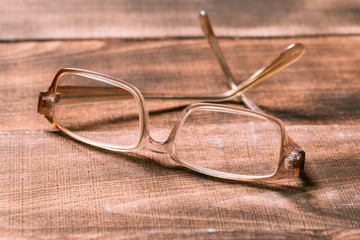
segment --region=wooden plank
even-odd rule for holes
[[[0,117],[0,131],[51,129],[49,125],[43,122],[36,112],[37,98],[40,91],[48,87],[58,69],[65,67],[74,67],[92,70],[114,76],[132,83],[142,91],[164,92],[163,88],[169,93],[204,93],[224,91],[228,89],[224,78],[205,40],[174,40],[135,42],[121,41],[86,41],[7,43],[0,44],[1,60],[1,100],[0,105],[3,113]],[[299,62],[253,88],[248,94],[252,99],[269,113],[275,115],[288,122],[312,124],[334,123],[341,124],[346,122],[355,123],[359,120],[360,108],[359,90],[360,84],[357,77],[360,73],[358,66],[360,61],[359,37],[326,37],[322,38],[276,39],[272,40],[221,40],[220,43],[238,82],[247,78],[278,55],[291,42],[303,42],[307,47],[307,53]],[[157,103],[149,102],[150,107],[159,107]],[[37,121],[28,121],[30,118]]]
[[[302,178],[265,183],[236,183],[216,180],[184,169],[175,165],[165,156],[150,153],[132,154],[120,154],[103,151],[80,144],[62,136],[42,117],[35,112],[39,90],[47,88],[58,68],[65,67],[80,67],[104,73],[132,82],[142,90],[157,90],[166,89],[170,92],[213,92],[226,89],[227,85],[205,40],[120,41],[112,40],[0,43],[0,214],[0,234],[5,237],[100,238],[124,237],[164,239],[190,237],[202,239],[211,238],[284,238],[314,238],[327,239],[334,237],[355,239],[359,236],[360,220],[360,147],[359,106],[360,86],[359,77],[360,50],[358,44],[360,37],[328,37],[285,39],[221,40],[220,44],[237,79],[244,79],[272,59],[288,44],[295,41],[305,43],[308,51],[301,61],[257,86],[248,93],[249,97],[268,112],[284,120],[289,134],[303,147],[307,154],[305,173]],[[163,139],[168,133],[182,109],[151,115],[151,133],[157,139]],[[165,108],[159,102],[151,103],[150,109]],[[354,230],[330,230],[349,228]]]
[[[48,39],[101,38],[146,38],[169,37],[197,37],[202,35],[198,20],[198,11],[204,9],[209,12],[217,34],[225,37],[257,37],[344,34],[360,34],[359,20],[360,4],[357,0],[332,1],[311,0],[289,1],[284,0],[268,1],[264,0],[250,1],[246,0],[242,1],[233,0],[224,2],[203,0],[199,1],[183,0],[170,3],[164,0],[132,1],[124,0],[120,1],[110,0],[105,1],[91,0],[84,2],[80,0],[61,0],[48,1],[44,0],[36,1],[16,0],[12,1],[0,0],[0,40]]]
[[[146,235],[149,231],[168,233],[175,231],[188,232],[246,230],[278,230],[356,228],[360,228],[360,199],[359,190],[360,165],[359,144],[353,141],[360,138],[360,127],[352,125],[317,125],[301,126],[293,125],[288,128],[293,137],[297,138],[308,154],[306,169],[307,178],[300,180],[285,180],[269,183],[230,183],[216,180],[167,164],[166,157],[150,154],[145,157],[138,155],[124,155],[100,151],[74,142],[54,132],[14,132],[1,134],[2,153],[1,170],[1,197],[2,227],[9,234],[17,236],[72,234],[117,233]]]
[[[0,135],[2,160],[1,165],[0,189],[1,199],[0,210],[2,214],[1,227],[3,233],[12,236],[62,236],[83,234],[85,236],[115,234],[140,237],[149,234],[169,234],[173,232],[186,234],[207,232],[209,237],[214,232],[271,230],[280,231],[302,229],[318,230],[360,227],[360,208],[359,181],[360,165],[359,144],[353,141],[360,138],[358,125],[315,125],[303,126],[293,125],[288,128],[293,137],[297,139],[307,152],[308,156],[304,180],[296,179],[278,181],[270,183],[233,183],[215,180],[168,164],[166,157],[152,154],[146,156],[117,154],[98,150],[82,145],[53,132],[18,132],[4,133]]]

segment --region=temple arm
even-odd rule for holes
[[[246,85],[253,86],[269,77],[298,60],[305,52],[305,46],[299,43],[289,45],[277,58],[276,58],[268,65],[264,67],[259,70],[253,75],[242,83]],[[235,82],[232,74],[225,59],[217,40],[211,25],[210,21],[206,12],[201,10],[200,15],[200,21],[203,32],[222,70],[228,81],[228,85],[233,89],[237,89],[238,87]],[[249,108],[259,112],[263,112],[261,109],[243,94],[238,94],[238,99],[240,100]]]
[[[304,52],[304,46],[298,43],[291,45],[269,64],[259,70],[249,78],[239,85],[237,87],[226,62],[217,43],[215,36],[213,35],[209,35],[212,40],[209,42],[221,66],[225,74],[232,89],[226,92],[217,94],[189,95],[164,94],[158,93],[142,93],[145,99],[164,100],[188,100],[197,101],[220,102],[231,100],[240,96],[245,104],[250,108],[258,111],[262,111],[259,108],[243,95],[244,92],[277,72],[291,64],[301,57]],[[56,93],[57,102],[60,103],[84,102],[97,101],[107,101],[127,99],[132,96],[128,92],[116,87],[98,87],[58,86]]]

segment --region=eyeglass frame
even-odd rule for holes
[[[146,93],[142,94],[135,86],[122,80],[109,76],[91,71],[73,68],[68,68],[62,69],[56,74],[52,83],[47,91],[40,93],[38,107],[38,112],[46,117],[50,123],[72,138],[95,147],[118,152],[135,152],[141,149],[146,148],[153,152],[166,154],[172,158],[175,162],[194,171],[218,178],[240,181],[266,181],[284,178],[288,178],[299,176],[300,171],[304,168],[305,158],[305,153],[286,133],[283,122],[279,119],[264,113],[243,94],[246,90],[294,62],[301,57],[304,52],[304,46],[301,44],[292,44],[273,61],[268,65],[258,71],[252,76],[238,86],[234,83],[232,75],[223,57],[222,53],[211,28],[211,25],[205,12],[201,10],[200,15],[200,19],[205,35],[227,78],[232,89],[224,93],[219,94],[201,95],[185,95],[179,96],[162,94]],[[176,137],[182,125],[190,113],[200,109],[210,109],[220,111],[236,113],[259,118],[269,121],[277,125],[280,129],[281,141],[280,155],[276,170],[273,174],[262,176],[255,176],[227,173],[206,168],[192,164],[176,156],[175,147]],[[54,106],[56,99],[56,91],[59,80],[65,74],[73,74],[91,78],[126,90],[132,94],[136,101],[139,107],[140,137],[136,145],[130,148],[120,148],[114,145],[102,143],[85,138],[74,133],[62,126],[56,123],[54,116]],[[239,107],[210,103],[194,103],[185,108],[175,124],[166,141],[160,142],[153,139],[150,134],[149,121],[149,113],[144,99],[181,100],[189,100],[198,101],[221,102],[236,99],[241,100],[250,110]]]

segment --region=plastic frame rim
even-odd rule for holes
[[[215,177],[236,180],[254,180],[256,179],[261,180],[265,180],[273,177],[276,173],[281,165],[281,162],[288,147],[288,143],[283,122],[275,117],[261,113],[256,112],[251,110],[233,106],[229,106],[220,104],[204,103],[193,103],[184,109],[181,115],[174,126],[172,131],[169,136],[168,140],[172,147],[170,153],[171,158],[178,163],[186,167],[198,172]],[[203,110],[224,112],[229,113],[239,114],[261,119],[270,122],[274,124],[279,128],[280,132],[281,141],[279,158],[277,163],[277,167],[273,174],[258,176],[244,175],[240,174],[228,173],[199,166],[188,161],[184,159],[177,155],[176,150],[176,145],[178,133],[179,133],[188,116],[193,112],[199,110]]]
[[[299,164],[297,162],[288,164],[295,159],[289,159],[289,157],[295,154],[298,159],[300,153],[289,144],[282,121],[269,115],[242,108],[212,103],[194,103],[185,108],[172,129],[166,141],[162,142],[157,141],[151,137],[149,126],[149,114],[144,97],[140,91],[133,85],[121,80],[103,74],[81,69],[68,68],[62,69],[56,74],[52,83],[47,92],[41,92],[39,99],[38,111],[48,119],[53,125],[72,138],[95,147],[118,152],[135,152],[144,148],[154,152],[168,154],[176,163],[193,170],[214,177],[225,179],[248,181],[270,180],[288,177],[292,177],[296,176],[297,169]],[[176,156],[175,147],[176,141],[176,137],[182,125],[190,113],[199,109],[210,109],[214,111],[219,110],[230,112],[237,112],[270,121],[279,126],[281,135],[281,145],[280,156],[276,171],[272,174],[264,176],[254,176],[235,174],[222,172],[201,167],[190,163]],[[66,74],[73,74],[83,76],[115,86],[126,90],[133,95],[139,107],[139,113],[140,135],[137,144],[131,147],[120,147],[115,145],[97,142],[80,136],[57,124],[54,115],[54,102],[57,85],[61,77]]]

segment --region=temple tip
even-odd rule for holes
[[[203,17],[207,16],[207,14],[205,10],[200,10],[200,16]]]
[[[299,43],[296,43],[289,45],[283,53],[284,54],[289,54],[295,57],[296,55],[298,59],[299,58],[305,53],[305,46],[303,44]]]

